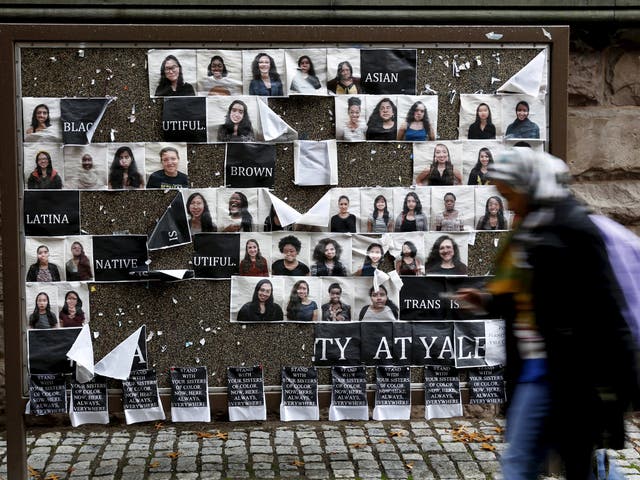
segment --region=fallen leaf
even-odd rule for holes
[[[504,428],[499,426],[498,426],[494,428],[494,431],[499,434],[504,432]]]
[[[223,440],[228,440],[228,433],[219,431],[215,434],[216,438]]]
[[[301,466],[302,466],[306,463],[304,461],[296,460],[294,460],[291,464],[298,467]]]
[[[54,473],[51,473],[47,475],[44,480],[60,480],[60,476]]]
[[[160,462],[156,461],[153,462],[149,464],[149,468],[156,468],[160,466]]]
[[[404,436],[404,432],[400,431],[391,431],[390,434],[391,437],[402,437]]]
[[[377,443],[382,444],[383,444],[387,443],[386,439],[382,438],[380,439],[379,439]]]
[[[28,466],[29,477],[32,478],[40,480],[42,477],[39,471],[34,468],[30,466]]]
[[[415,462],[409,462],[405,464],[406,468],[410,469],[409,470],[413,469],[414,463]]]
[[[482,449],[485,450],[491,451],[495,451],[496,449],[495,445],[493,445],[486,443],[482,443],[481,446]]]
[[[210,432],[206,432],[200,431],[198,432],[196,432],[196,434],[197,438],[202,439],[207,438],[211,438],[215,435],[214,434]]]
[[[161,430],[159,429],[163,428],[164,424],[163,422],[156,422],[158,423],[154,423],[156,424],[154,425],[157,430]]]
[[[356,443],[352,443],[354,444],[350,444],[350,446],[357,449],[359,448],[363,448],[367,446],[366,444]]]
[[[71,473],[75,471],[76,469],[75,467],[71,466],[66,470],[67,473]]]
[[[170,458],[175,459],[181,455],[181,452],[177,451],[178,452],[171,452],[166,454],[166,456]]]

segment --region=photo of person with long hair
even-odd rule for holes
[[[335,282],[330,284],[328,290],[330,300],[321,306],[322,317],[322,321],[351,321],[351,309],[350,305],[343,303],[341,298],[342,292],[342,288],[339,283]]]
[[[63,328],[74,327],[82,327],[86,321],[84,313],[82,309],[83,302],[79,295],[76,291],[68,291],[65,295],[64,305],[59,315],[59,326]]]
[[[397,107],[390,98],[386,97],[378,102],[367,123],[366,140],[396,140],[397,134]]]
[[[288,320],[308,322],[309,321],[316,321],[318,317],[318,308],[317,303],[309,298],[309,285],[304,279],[296,281],[291,290],[288,304],[286,310],[286,316]]]
[[[308,266],[298,260],[298,255],[301,251],[302,245],[299,239],[293,235],[287,235],[279,240],[278,245],[278,249],[283,255],[283,259],[276,260],[272,265],[272,275],[303,276],[309,275],[310,270]]]
[[[488,185],[490,182],[486,177],[489,165],[494,162],[492,152],[488,148],[484,147],[479,150],[477,162],[470,172],[468,180],[468,185]]]
[[[112,162],[110,168],[108,184],[109,189],[140,189],[144,188],[144,179],[138,168],[131,148],[127,146],[121,146],[116,151]]]
[[[528,102],[523,100],[518,102],[515,108],[516,118],[506,129],[505,138],[509,139],[520,138],[527,138],[536,139],[540,138],[540,131],[539,126],[528,118],[529,116],[530,108]]]
[[[241,307],[238,313],[237,322],[252,322],[281,321],[284,319],[282,308],[278,304],[274,303],[273,290],[273,286],[270,280],[266,279],[260,279],[257,283],[254,289],[252,300]]]
[[[194,193],[190,194],[186,203],[189,226],[192,235],[193,234],[204,232],[216,232],[217,228],[212,219],[208,204],[203,195],[195,191]]]
[[[429,168],[422,171],[416,178],[416,184],[420,186],[424,185],[435,186],[446,185],[444,186],[455,185],[460,185],[462,182],[462,175],[454,166],[451,159],[448,147],[445,144],[437,143],[434,149],[433,160]]]
[[[71,258],[65,263],[66,279],[68,281],[86,281],[92,279],[91,261],[85,253],[83,245],[79,241],[74,241],[71,245],[70,252],[71,250]]]
[[[237,232],[241,231],[245,232],[249,232],[253,231],[253,218],[249,210],[248,198],[241,192],[236,191],[230,196],[228,204],[228,219],[232,222],[223,229],[224,232]]]
[[[315,247],[313,253],[313,259],[315,262],[311,267],[311,276],[347,276],[346,268],[340,261],[340,257],[342,253],[342,247],[338,242],[330,238],[322,238]]]
[[[50,301],[48,294],[44,292],[39,292],[35,299],[35,306],[33,311],[29,317],[29,328],[34,329],[42,329],[59,328],[58,321],[55,315],[51,310]]]
[[[383,246],[379,243],[372,243],[367,247],[365,259],[361,268],[358,269],[354,275],[357,276],[374,276],[374,272],[379,266],[382,260],[384,255],[384,251]]]
[[[246,241],[244,258],[240,261],[239,270],[239,274],[242,276],[268,276],[269,274],[267,260],[262,256],[258,242],[254,239],[250,239]]]
[[[49,261],[49,248],[45,245],[38,246],[36,251],[37,255],[37,259],[28,269],[26,281],[29,282],[56,282],[61,280],[58,266],[50,262]]]
[[[491,111],[489,105],[486,103],[481,103],[476,107],[475,121],[469,126],[467,139],[481,140],[494,139],[496,138],[496,128],[492,121]]]
[[[422,212],[422,204],[418,195],[414,192],[408,192],[405,197],[403,204],[402,211],[396,218],[394,230],[396,232],[427,231],[428,229],[428,217]]]
[[[29,176],[27,182],[27,187],[30,189],[62,189],[63,186],[61,177],[53,167],[50,153],[43,151],[39,151],[36,155],[36,167]]]
[[[51,123],[49,107],[45,104],[38,104],[33,110],[30,126],[26,130],[26,134],[31,134],[41,132],[47,129],[51,126]]]
[[[283,87],[281,78],[274,59],[266,53],[262,52],[257,54],[252,63],[251,70],[253,78],[250,83],[249,92],[250,95],[270,96],[283,96]]]
[[[298,68],[292,80],[290,87],[290,92],[301,93],[314,94],[321,88],[321,84],[316,74],[312,60],[308,55],[303,55],[298,58],[297,63]]]
[[[402,244],[400,257],[395,263],[396,272],[401,276],[413,276],[422,275],[423,271],[423,266],[421,262],[417,257],[417,246],[411,241],[406,241]]]
[[[172,55],[168,55],[163,61],[160,67],[160,80],[154,96],[195,96],[195,92],[192,85],[184,81],[182,66],[176,56]]]
[[[361,106],[362,102],[360,98],[356,97],[349,97],[347,101],[347,108],[348,120],[344,123],[343,134],[343,140],[353,142],[362,141],[366,140],[366,136],[367,126],[361,116],[362,109]]]
[[[349,213],[349,207],[350,201],[348,196],[344,195],[339,195],[338,202],[339,212],[331,217],[330,224],[330,232],[347,233],[356,233],[356,218],[354,214]]]
[[[457,244],[453,238],[447,235],[441,235],[434,243],[425,264],[425,270],[428,275],[467,275],[467,266],[461,260],[459,248]]]
[[[490,196],[486,202],[484,215],[481,216],[476,226],[476,230],[507,230],[507,222],[505,218],[503,200],[498,196]]]
[[[218,128],[217,139],[218,142],[250,142],[255,141],[255,137],[251,121],[249,117],[248,108],[244,101],[238,100],[234,100],[229,106],[225,118],[225,122]]]
[[[219,55],[213,55],[210,60],[207,66],[207,80],[205,84],[209,87],[208,94],[210,96],[228,96],[234,94],[240,93],[237,82],[233,80],[229,77],[229,73],[223,57]]]
[[[372,213],[368,215],[367,226],[367,232],[374,233],[383,233],[392,232],[393,230],[394,223],[389,212],[386,197],[383,195],[379,195],[375,197],[373,204],[373,209]]]
[[[409,109],[405,122],[403,122],[398,130],[397,140],[401,140],[414,142],[417,141],[435,140],[435,136],[428,114],[427,109],[424,103],[420,101],[416,101]]]
[[[434,225],[436,231],[464,231],[464,225],[462,216],[459,211],[455,208],[457,198],[455,194],[451,192],[447,192],[444,196],[443,200],[444,202],[444,210],[436,215]]]
[[[369,291],[369,295],[371,303],[363,307],[359,314],[359,321],[394,321],[399,319],[399,310],[397,306],[388,296],[388,291],[384,285],[380,285],[377,291],[373,285]]]
[[[360,78],[353,75],[353,67],[349,61],[343,61],[337,64],[337,72],[335,77],[327,82],[327,88],[329,92],[338,95],[349,94],[353,95],[362,93],[360,85]]]

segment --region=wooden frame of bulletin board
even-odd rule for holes
[[[238,50],[336,48],[373,49],[416,49],[418,58],[416,95],[438,94],[438,138],[452,141],[458,139],[460,94],[492,93],[530,60],[532,51],[547,50],[547,72],[544,150],[566,159],[566,137],[569,28],[562,26],[335,26],[175,25],[170,27],[159,25],[0,25],[0,51],[5,52],[0,63],[5,74],[0,77],[0,108],[6,125],[0,132],[0,144],[4,145],[2,163],[2,236],[9,477],[24,478],[25,469],[26,337],[27,304],[32,304],[24,280],[29,263],[33,260],[25,250],[24,208],[25,184],[25,160],[23,98],[54,97],[118,97],[109,107],[94,137],[94,142],[161,142],[158,115],[162,103],[150,97],[145,56],[138,53],[154,49],[174,50],[223,49]],[[394,142],[338,146],[338,186],[352,188],[368,186],[410,187],[413,174],[407,162],[412,153],[406,143]],[[176,287],[161,294],[132,288],[142,299],[130,300],[118,287],[100,283],[91,294],[92,319],[100,329],[104,344],[98,346],[97,359],[117,342],[108,338],[107,326],[118,324],[120,341],[126,324],[136,325],[142,320],[135,315],[146,308],[144,302],[167,301],[169,306],[183,301],[206,306],[207,288]],[[121,231],[142,233],[119,219],[127,205],[144,208],[148,222],[139,228],[147,231],[168,205],[163,192],[152,192],[142,202],[125,193],[111,206],[109,192],[103,191],[81,200],[81,224],[90,226],[90,234],[103,235]],[[299,139],[328,140],[335,125],[332,96],[324,95],[315,104],[306,97],[271,98],[270,108],[298,130]],[[202,360],[213,370],[246,361],[260,363],[262,359],[242,357],[254,335],[257,351],[273,351],[273,342],[282,337],[284,327],[274,324],[272,332],[237,324],[226,333],[236,347],[223,343],[224,352]],[[292,185],[293,169],[292,149],[279,144],[276,149],[281,172],[274,185],[274,194],[300,211],[307,211],[330,187],[298,187]],[[221,187],[223,181],[216,170],[225,171],[219,150],[188,146],[190,175],[202,175],[202,187]],[[161,269],[181,268],[171,249],[159,251],[153,259]],[[145,322],[158,322],[153,331],[166,330],[170,324],[162,320],[164,306],[160,303],[157,312],[147,310]],[[289,324],[290,334],[302,337],[313,335],[311,326]],[[188,363],[196,357],[183,337],[175,339]],[[378,161],[391,166],[387,178],[368,166]],[[225,396],[221,382],[209,391],[224,406]],[[194,284],[212,283],[229,296],[229,280]],[[119,408],[120,396],[115,392],[110,394],[110,409]],[[268,398],[271,408],[277,404],[278,393],[276,388]],[[334,76],[335,66],[327,64],[326,80]],[[282,363],[300,361],[301,357],[289,358],[283,353]],[[260,345],[257,337],[271,338],[271,344]],[[274,378],[265,378],[266,385],[276,385]],[[122,301],[126,308],[107,307]],[[109,58],[101,58],[100,52],[109,52]],[[272,365],[272,371],[278,371],[281,365]],[[163,369],[166,362],[157,360]]]

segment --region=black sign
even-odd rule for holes
[[[370,50],[360,50],[361,76],[361,85],[364,94],[393,94],[416,95],[416,67],[417,51],[413,49],[372,49]]]
[[[200,233],[193,236],[193,247],[194,251],[192,263],[196,278],[228,278],[239,273],[240,251],[240,235],[233,233]]]
[[[63,144],[84,145],[90,143],[92,135],[88,135],[90,131],[94,131],[104,112],[110,100],[105,98],[64,98],[60,100]]]
[[[226,149],[226,161],[225,165],[226,183],[227,187],[240,188],[247,188],[258,187],[273,188],[274,184],[274,177],[276,158],[276,152],[275,145],[258,143],[228,143]]]
[[[181,194],[177,193],[169,206],[157,224],[149,238],[148,247],[151,250],[165,248],[182,245],[191,241],[190,231],[185,208]]]
[[[123,409],[136,410],[142,409],[155,408],[159,406],[158,399],[158,390],[156,373],[154,369],[133,370],[128,379],[122,381],[123,395]]]
[[[74,343],[82,328],[72,328],[38,329],[31,329],[27,331],[28,349],[28,359],[29,371],[32,375],[36,374],[57,373],[74,373],[74,363],[68,359],[66,355]]]
[[[443,322],[435,322],[413,323],[413,341],[412,349],[414,365],[452,365],[455,360],[455,352],[453,340],[453,322],[447,321]]]
[[[165,98],[162,119],[162,128],[165,141],[174,142],[186,142],[203,143],[207,142],[206,107],[206,98],[202,97],[187,97],[183,98]]]
[[[332,369],[332,400],[331,402],[333,406],[367,406],[366,385],[366,372],[364,366],[355,366],[351,367],[343,366],[334,366]]]
[[[455,323],[454,335],[456,340],[456,364],[458,368],[478,366],[485,366],[486,347],[487,341],[485,330],[485,321],[461,321]]]
[[[31,374],[29,382],[30,408],[31,413],[37,415],[43,415],[67,412],[65,377],[61,374],[47,374],[35,375]]]
[[[282,397],[284,406],[295,406],[308,407],[317,406],[318,374],[316,367],[282,367]]]
[[[93,243],[94,263],[95,281],[124,281],[138,278],[131,275],[130,272],[144,272],[148,271],[147,259],[147,237],[142,235],[115,235],[111,236],[93,236]]]
[[[333,323],[315,324],[314,360],[314,364],[319,366],[338,365],[356,365],[361,363],[361,342],[360,323],[347,323],[343,324]]]
[[[229,407],[243,407],[260,406],[264,404],[264,384],[262,366],[254,366],[250,367],[227,367],[228,383],[228,403]]]
[[[80,413],[99,412],[103,412],[107,410],[107,384],[104,378],[97,376],[93,380],[86,383],[72,382],[71,387],[72,406],[73,412]]]
[[[498,367],[486,367],[469,370],[469,390],[470,404],[476,404],[485,403],[498,404],[506,402],[504,383],[504,368],[500,366]]]
[[[393,322],[363,322],[361,325],[361,362],[367,365],[390,365],[394,364],[393,351]]]
[[[184,408],[195,407],[205,407],[208,405],[207,400],[208,396],[207,387],[207,372],[206,367],[171,367],[170,372],[171,388],[172,386],[171,397],[171,403],[172,407]]]
[[[48,190],[44,191],[32,190],[25,190],[24,195],[24,216],[25,236],[57,236],[76,235],[80,234],[80,204],[78,191],[60,191]]]
[[[446,313],[449,307],[449,301],[441,298],[441,294],[446,290],[446,286],[444,278],[427,277],[408,277],[403,277],[403,283],[400,293],[400,318],[403,320],[436,320],[446,318]]]
[[[378,366],[376,369],[376,385],[375,406],[392,405],[410,405],[410,368],[405,366]]]
[[[425,366],[425,405],[447,405],[458,404],[461,402],[460,391],[460,383],[457,371],[454,366],[436,365]]]
[[[393,349],[394,365],[410,365],[413,357],[412,353],[413,343],[413,327],[411,323],[397,322],[393,322]]]
[[[132,371],[143,370],[147,369],[148,365],[147,348],[146,338],[147,336],[146,325],[142,325],[140,333],[138,339],[138,343],[136,351],[134,354],[132,363],[131,368]]]

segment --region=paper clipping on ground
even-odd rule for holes
[[[523,68],[500,87],[498,88],[497,92],[502,93],[520,93],[535,97],[541,92],[541,88],[547,83],[544,80],[544,74],[546,70],[546,65],[547,61],[546,50],[542,50],[536,57]]]

